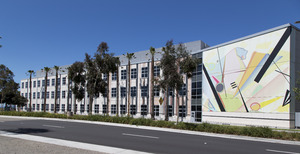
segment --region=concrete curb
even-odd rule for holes
[[[236,135],[220,134],[214,133],[200,132],[185,130],[173,129],[169,128],[165,128],[146,126],[142,126],[125,124],[113,123],[106,122],[88,121],[83,120],[65,119],[51,118],[37,117],[33,117],[13,116],[4,116],[0,115],[0,117],[11,118],[30,119],[48,120],[59,121],[72,122],[85,123],[102,125],[113,126],[121,127],[134,128],[149,130],[153,130],[160,131],[177,133],[193,135],[205,136],[232,139],[242,140],[255,141],[261,142],[276,143],[294,145],[300,145],[300,141],[293,141],[283,140],[264,138],[256,137],[242,136]]]

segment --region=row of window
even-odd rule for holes
[[[33,88],[38,87],[40,87],[41,85],[41,80],[36,80],[38,81],[33,81]],[[22,82],[21,88],[23,89],[24,87],[25,84],[25,88],[28,88],[28,82]],[[62,80],[62,85],[66,85],[66,77],[63,77]],[[55,79],[51,79],[51,85],[54,86],[55,86]],[[48,79],[47,82],[47,86],[50,86],[50,79]],[[42,86],[46,86],[45,85],[45,80],[42,80]],[[58,85],[60,85],[60,81],[61,81],[59,77],[58,79]]]
[[[34,99],[38,99],[42,98],[43,99],[45,95],[45,92],[39,93],[41,92],[33,92],[32,95],[33,93],[32,98]],[[62,98],[66,98],[66,91],[61,91],[63,92],[57,91],[57,98],[60,98],[60,93],[62,96]],[[28,96],[29,93],[21,93],[21,95],[27,98],[29,98],[29,94]],[[55,97],[55,92],[53,91],[51,91],[51,98],[54,99]],[[49,94],[50,94],[49,90],[46,94],[46,98],[49,99]],[[73,97],[72,96],[72,92],[70,90],[69,94],[69,98]]]
[[[179,106],[179,117],[185,117],[186,115],[186,106]],[[37,104],[33,104],[32,106],[32,110],[35,111],[43,110],[44,106],[44,104]],[[146,105],[141,105],[141,115],[147,115],[148,113],[148,106]],[[56,111],[66,112],[66,106],[65,104],[61,104],[61,109],[59,104],[57,104],[56,107]],[[137,111],[136,105],[130,105],[130,114],[132,115],[136,115]],[[127,111],[126,106],[127,105],[120,105],[120,114],[126,114]],[[154,105],[154,114],[155,116],[159,116],[159,105]],[[111,114],[116,114],[117,110],[117,106],[115,105],[111,105]],[[94,113],[99,113],[99,104],[95,104],[94,107]],[[173,106],[169,105],[169,116],[173,116]],[[103,114],[107,113],[107,105],[102,105],[102,110]],[[81,104],[80,107],[80,111],[82,114],[85,110],[85,108],[84,104]],[[50,110],[53,111],[54,111],[54,104],[50,104],[51,106]],[[49,104],[46,104],[46,111],[49,111]],[[86,110],[88,113],[89,111],[89,105],[88,103]],[[71,110],[71,105],[70,103],[68,111],[69,110]],[[24,109],[27,110],[27,106],[26,105]],[[76,107],[77,109],[77,105],[76,103]]]

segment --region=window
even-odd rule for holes
[[[24,87],[24,82],[22,82],[22,90]]]
[[[47,79],[47,86],[50,86],[50,79]]]
[[[142,86],[141,89],[141,95],[142,97],[146,97],[148,94],[148,86]]]
[[[60,109],[60,105],[58,103],[56,106],[56,110],[58,113]]]
[[[147,115],[147,105],[141,105],[141,115],[144,115],[142,116]]]
[[[54,91],[51,91],[51,98],[54,99]]]
[[[154,114],[155,116],[159,116],[159,105],[154,105]]]
[[[62,98],[65,98],[65,91],[62,91]]]
[[[38,112],[40,109],[40,104],[37,104],[36,109]]]
[[[179,117],[186,117],[186,106],[181,105],[181,107],[180,105],[178,111],[179,109]]]
[[[80,112],[83,113],[84,111],[84,104],[81,104],[80,107]]]
[[[28,93],[25,93],[25,97],[28,98]]]
[[[160,67],[158,66],[154,66],[154,71],[153,69],[154,77],[159,77],[160,75]]]
[[[94,112],[97,113],[99,113],[99,104],[95,104],[94,108]]]
[[[117,72],[113,72],[115,73],[112,73],[112,80],[116,80],[117,78]]]
[[[126,105],[120,105],[120,114],[126,114]]]
[[[65,112],[65,104],[62,104],[62,110],[61,108],[62,112]]]
[[[57,91],[57,97],[59,100],[60,96],[60,91]]]
[[[184,84],[181,88],[179,92],[179,95],[183,96],[186,95],[186,84]]]
[[[111,95],[111,97],[116,97],[116,88],[112,88]]]
[[[130,105],[130,114],[132,115],[136,115],[136,105]]]
[[[49,99],[49,91],[47,91],[46,98]]]
[[[121,97],[126,97],[126,87],[121,87]]]
[[[73,104],[69,104],[68,109],[68,111],[71,111],[72,105]]]
[[[170,105],[168,107],[168,112],[169,116],[173,116],[173,107],[174,106]]]
[[[52,79],[52,86],[55,86],[55,79]]]
[[[132,69],[131,70],[131,79],[136,79],[137,77],[137,70],[138,69],[134,68]]]
[[[33,87],[36,87],[36,81],[33,81]]]
[[[45,92],[42,92],[42,98],[41,96],[42,99],[45,98]]]
[[[40,80],[37,81],[37,86],[40,87]]]
[[[160,87],[158,86],[154,86],[154,96],[160,96]]]
[[[35,99],[35,97],[36,93],[34,91],[33,93],[33,99]]]
[[[131,97],[135,97],[137,92],[136,87],[131,87]]]
[[[25,88],[28,88],[28,82],[25,83]]]
[[[105,74],[107,73],[103,74],[103,78],[101,78],[105,81],[107,81],[107,74]]]
[[[51,104],[51,111],[54,111],[54,104]],[[48,104],[47,103],[47,105],[48,105]]]
[[[89,104],[87,104],[87,113],[89,113]]]
[[[127,72],[127,70],[121,70],[121,80],[126,80]]]
[[[143,78],[149,77],[148,76],[148,67],[142,67],[142,75],[141,73],[142,77]]]
[[[62,80],[62,84],[65,85],[66,85],[66,77],[63,77]]]
[[[37,92],[37,99],[40,99],[40,92]]]
[[[73,91],[69,90],[69,98],[72,98],[72,92]]]
[[[103,114],[106,114],[107,112],[107,105],[103,104],[102,109]]]
[[[35,108],[35,104],[33,104],[32,109],[34,112]]]
[[[116,114],[116,105],[111,105],[111,114]]]
[[[173,89],[171,88],[169,88],[169,96],[173,96]]]

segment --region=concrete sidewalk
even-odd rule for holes
[[[99,152],[86,150],[56,145],[38,142],[26,140],[16,138],[1,136],[0,134],[0,154],[42,154],[40,153],[59,154],[63,153],[66,154],[103,154]]]

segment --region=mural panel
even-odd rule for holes
[[[289,39],[291,28],[286,28],[255,37],[203,52],[203,73],[204,71],[202,87],[203,85],[203,94],[202,99],[203,111],[220,112],[289,112],[290,100],[290,76],[289,78],[290,70],[290,37]]]

